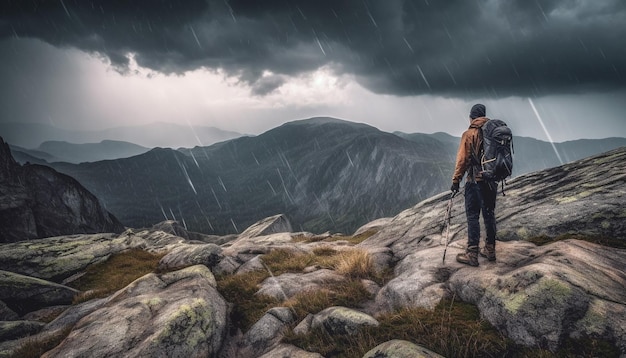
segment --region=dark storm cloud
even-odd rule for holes
[[[123,70],[129,65],[128,54],[132,53],[139,64],[165,73],[180,72],[201,67],[220,69],[251,85],[255,94],[266,94],[281,86],[285,75],[294,75],[327,65],[337,72],[354,74],[359,82],[374,92],[400,95],[433,94],[469,97],[478,96],[541,95],[615,89],[626,85],[626,2],[619,0],[578,1],[574,0],[499,1],[371,0],[297,0],[230,0],[212,1],[144,0],[140,1],[16,0],[0,4],[0,35],[7,37],[37,37],[56,46],[70,46],[107,56],[112,64]]]

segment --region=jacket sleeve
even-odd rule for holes
[[[471,154],[471,140],[469,130],[463,133],[457,153],[454,173],[452,179],[453,183],[459,183],[462,179],[470,164]]]

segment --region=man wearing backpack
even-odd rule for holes
[[[490,261],[496,261],[495,245],[496,235],[495,207],[497,192],[497,182],[484,179],[480,160],[482,152],[483,138],[481,127],[490,120],[486,116],[486,107],[482,104],[476,104],[471,109],[469,118],[471,123],[469,128],[463,133],[457,154],[455,170],[452,181],[451,191],[456,194],[459,190],[459,185],[467,172],[467,176],[464,190],[465,194],[465,206],[468,228],[468,245],[465,253],[458,254],[456,260],[461,263],[467,264],[471,266],[478,266],[480,227],[479,219],[481,211],[486,230],[486,243],[479,255],[486,257]]]

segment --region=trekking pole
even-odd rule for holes
[[[451,217],[451,213],[452,209],[453,199],[458,192],[457,190],[456,192],[452,192],[452,193],[448,202],[447,207],[446,215],[444,219],[444,224],[446,225],[445,234],[445,240],[446,242],[444,250],[442,262],[445,264],[445,259],[447,248],[449,244],[449,232]]]

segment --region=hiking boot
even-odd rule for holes
[[[468,247],[465,253],[459,254],[457,255],[456,259],[458,262],[472,266],[479,266],[478,259],[478,247],[476,246],[472,246]]]
[[[480,255],[488,259],[488,261],[496,261],[496,259],[495,244],[486,244],[480,251]]]

